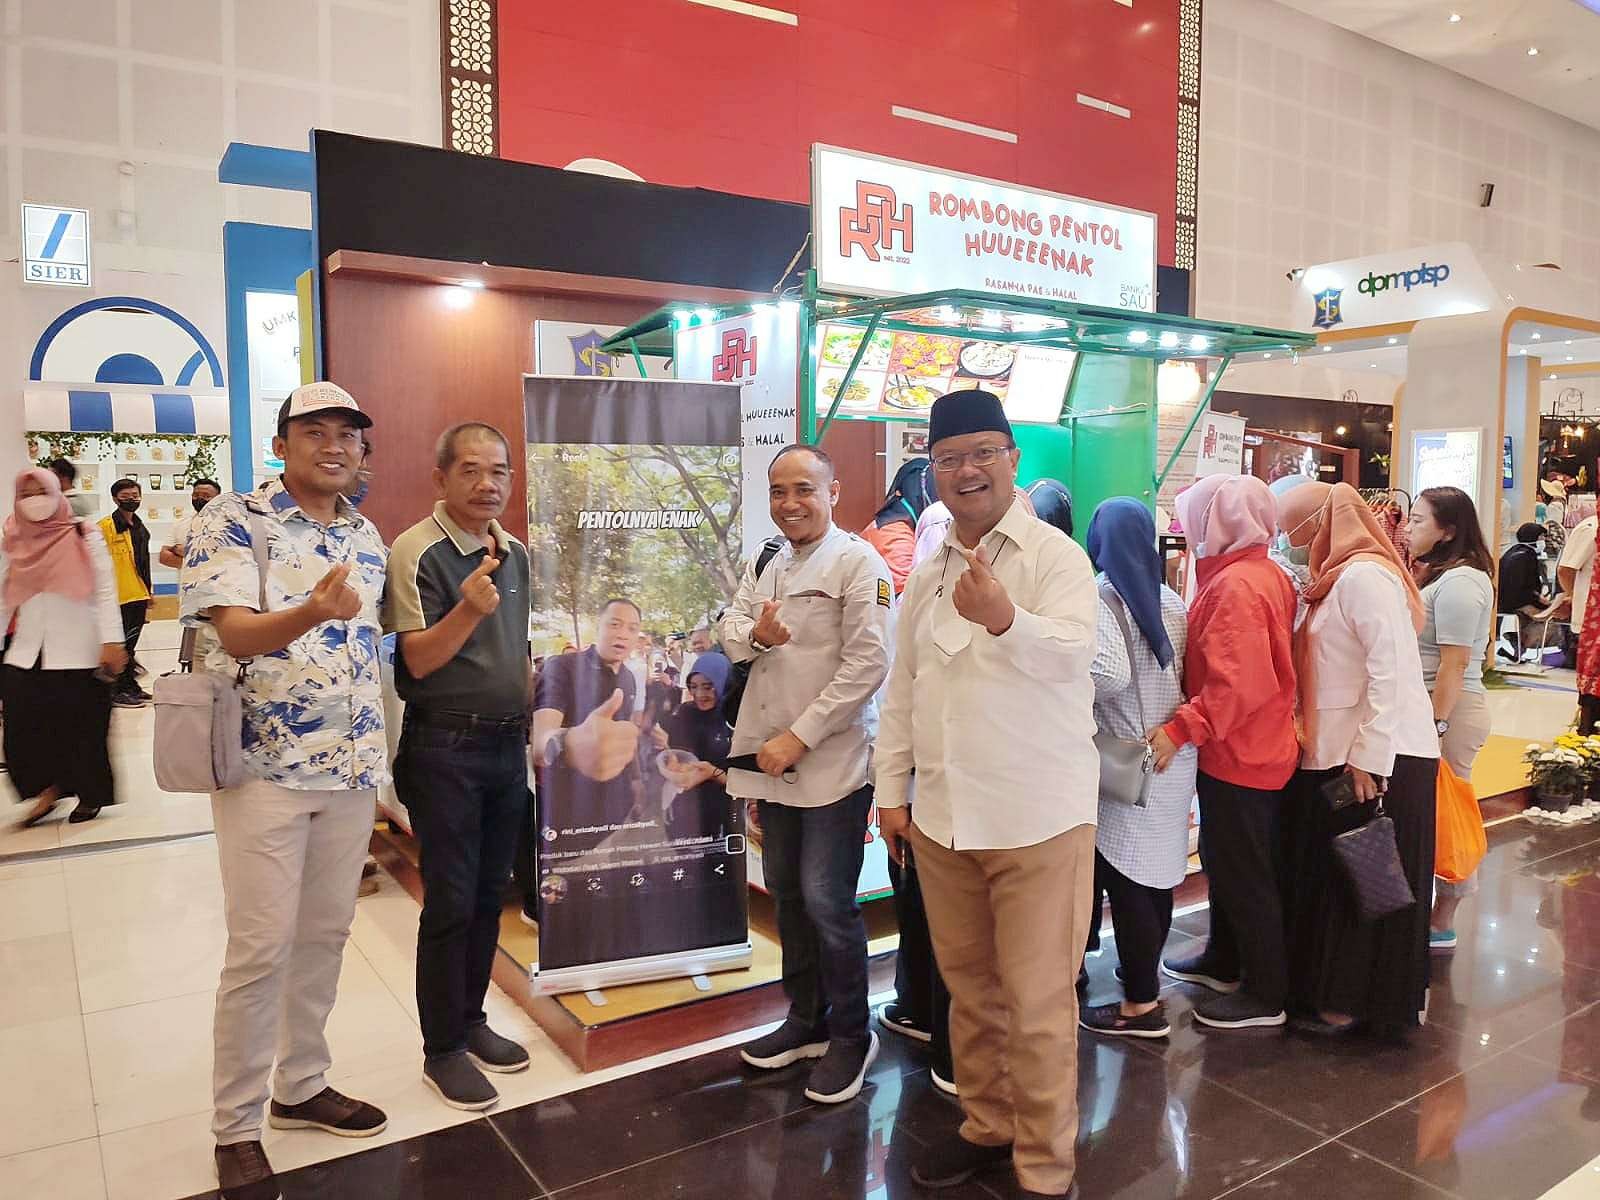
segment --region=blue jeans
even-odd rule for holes
[[[873,792],[869,784],[831,804],[810,809],[761,801],[757,809],[762,832],[762,859],[765,882],[776,906],[782,957],[782,985],[790,1004],[789,1019],[808,1030],[826,1031],[831,1040],[864,1041],[868,1038],[867,931],[856,898]]]
[[[465,1050],[468,1027],[487,1020],[482,1006],[497,948],[503,891],[509,877],[527,797],[524,732],[522,728],[463,730],[435,725],[414,710],[407,713],[394,768],[396,792],[406,807],[419,843],[424,896],[418,935],[416,987],[426,1057],[437,1057]]]

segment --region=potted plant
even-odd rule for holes
[[[1578,749],[1570,745],[1558,744],[1546,747],[1538,743],[1529,743],[1522,758],[1529,765],[1529,781],[1534,790],[1537,806],[1551,812],[1564,812],[1582,795],[1585,783],[1587,760]],[[1574,735],[1562,735],[1569,739]]]

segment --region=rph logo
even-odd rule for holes
[[[748,335],[744,329],[736,328],[724,332],[722,352],[713,358],[712,369],[712,381],[729,382],[748,375],[753,377],[757,371],[758,338]]]
[[[903,252],[910,254],[913,249],[913,217],[911,203],[899,204],[894,189],[886,185],[858,180],[856,186],[856,207],[840,209],[840,255],[846,258],[852,257],[855,247],[860,247],[868,260],[875,263],[881,261],[881,251],[892,251],[894,234],[900,232]]]
[[[1215,425],[1209,425],[1204,436],[1201,453],[1204,458],[1215,458],[1218,442],[1218,432]]]
[[[1446,281],[1450,275],[1450,266],[1442,264],[1431,266],[1424,261],[1420,266],[1408,270],[1382,275],[1370,273],[1358,284],[1360,294],[1374,296],[1385,291],[1402,287],[1408,292],[1414,287],[1426,285],[1436,287]]]

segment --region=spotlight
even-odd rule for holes
[[[1160,347],[1169,349],[1177,346],[1179,339],[1177,334],[1171,331],[1161,332],[1158,341]]]

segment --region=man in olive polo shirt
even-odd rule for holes
[[[502,889],[508,877],[527,803],[526,734],[532,672],[528,649],[529,565],[527,550],[497,523],[510,493],[509,443],[499,429],[471,421],[451,427],[439,438],[433,480],[441,497],[432,514],[397,538],[391,549],[384,626],[398,635],[395,682],[406,709],[393,775],[419,841],[425,894],[418,935],[417,996],[424,1041],[424,1079],[450,1107],[471,1111],[488,1108],[499,1096],[482,1071],[513,1072],[528,1067],[525,1049],[489,1029],[483,1005],[498,939]]]

